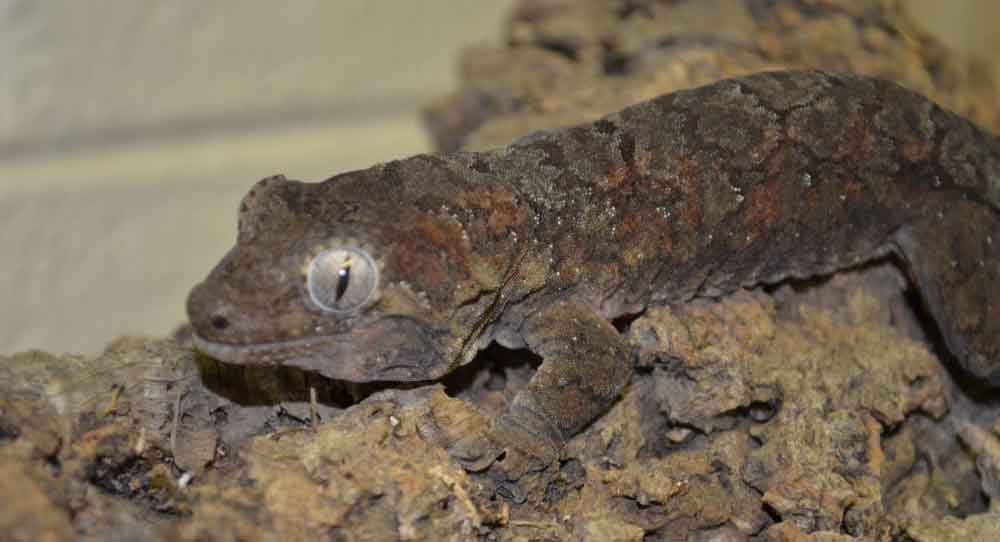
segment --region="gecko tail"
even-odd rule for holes
[[[906,227],[897,232],[893,240],[897,252],[905,261],[926,306],[936,322],[950,351],[964,370],[990,386],[1000,387],[1000,219],[994,209],[980,203],[964,200],[939,211],[923,221]]]

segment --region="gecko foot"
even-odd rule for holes
[[[487,438],[496,445],[501,452],[490,467],[490,476],[496,480],[504,482],[518,480],[527,474],[543,471],[551,464],[559,459],[562,443],[554,442],[549,438],[529,430],[507,415],[497,418],[492,424]]]
[[[467,435],[459,439],[447,447],[448,455],[466,470],[470,472],[481,472],[489,468],[504,452],[501,446],[485,435]]]

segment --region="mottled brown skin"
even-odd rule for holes
[[[308,184],[275,177],[259,182],[241,203],[238,243],[190,297],[187,308],[201,350],[232,363],[293,365],[350,381],[420,381],[440,378],[494,340],[509,347],[526,347],[545,359],[534,378],[495,423],[486,439],[452,452],[473,469],[485,468],[506,447],[508,476],[515,478],[554,459],[565,441],[608,408],[630,379],[632,352],[609,320],[650,306],[682,302],[694,296],[716,296],[742,287],[828,273],[892,253],[901,257],[954,356],[967,372],[989,385],[1000,385],[1000,141],[896,84],[856,76],[775,71],[658,97],[587,125],[531,136],[492,152],[416,156]],[[318,245],[360,247],[380,262],[382,270],[375,302],[351,314],[328,314],[312,303],[305,291],[303,266]]]

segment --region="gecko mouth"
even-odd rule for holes
[[[312,337],[287,341],[251,344],[233,344],[216,342],[206,339],[195,333],[192,338],[195,349],[217,360],[234,364],[279,365],[293,358],[315,354],[319,350],[331,341],[332,337]]]
[[[402,382],[434,380],[451,370],[449,359],[442,350],[444,331],[426,328],[407,318],[384,319],[376,325],[355,329],[345,334],[309,337],[282,341],[247,344],[220,343],[205,338],[197,333],[192,334],[193,347],[198,351],[223,362],[242,365],[289,366],[316,372],[333,379],[355,382],[389,381]]]

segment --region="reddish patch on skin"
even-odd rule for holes
[[[872,152],[875,148],[875,134],[868,127],[866,119],[860,117],[858,112],[852,112],[847,121],[846,134],[862,134],[861,138],[853,137],[844,137],[839,140],[833,151],[832,158],[835,160],[842,160],[854,156],[873,156],[878,153]]]
[[[927,140],[911,139],[903,143],[901,150],[903,158],[909,162],[919,162],[927,159],[931,153],[932,147]]]
[[[685,181],[685,185],[690,186],[692,177],[693,179],[695,174],[699,169],[704,168],[704,165],[700,164],[688,157],[684,157],[677,160],[677,168],[676,175]]]
[[[521,210],[511,203],[491,212],[487,220],[487,224],[491,232],[498,235],[503,233],[519,225],[523,222],[523,218]]]
[[[464,266],[469,256],[468,244],[463,241],[463,230],[461,225],[451,220],[444,221],[431,218],[425,218],[417,223],[414,229],[422,235],[439,251],[445,252],[452,261]]]
[[[649,223],[648,217],[635,212],[636,210],[630,207],[620,207],[621,211],[621,220],[616,224],[615,237],[618,240],[625,240],[626,236],[631,238],[635,233],[642,231],[643,225]]]
[[[636,148],[634,155],[634,164],[635,172],[641,175],[648,175],[650,171],[649,165],[652,160],[653,154],[647,150]]]
[[[496,187],[486,188],[477,188],[473,190],[458,192],[452,199],[456,207],[468,209],[479,209],[487,212],[486,225],[492,234],[501,235],[523,224],[526,219],[525,211],[519,207],[518,202],[514,194],[507,190],[501,190]]]
[[[769,182],[755,187],[746,195],[745,208],[743,215],[743,229],[747,232],[746,239],[748,243],[754,240],[761,232],[766,230],[779,220],[782,210],[779,182]]]
[[[702,207],[699,202],[693,201],[691,197],[688,197],[683,200],[677,208],[679,217],[692,231],[696,230],[701,221],[702,215]]]
[[[441,252],[446,253],[450,261],[463,266],[467,256],[462,252],[461,231],[460,226],[425,217],[415,222],[410,234],[402,237],[396,251],[400,268],[408,269],[415,280],[426,285],[441,284],[448,279],[448,272],[445,263],[439,256]]]
[[[659,241],[658,245],[663,252],[667,254],[672,254],[674,246],[673,237],[669,228],[665,227],[660,231],[662,232],[659,237]]]
[[[679,185],[682,195],[675,208],[677,218],[684,222],[691,231],[696,231],[702,220],[702,207],[698,191],[697,181],[693,180],[700,166],[694,161],[688,158],[682,158],[677,161],[676,174],[681,181]]]
[[[605,177],[604,188],[610,190],[618,188],[621,185],[630,177],[632,172],[630,168],[626,166],[621,166],[610,171]]]
[[[426,290],[423,285],[432,284],[440,284],[446,277],[445,270],[439,258],[429,258],[428,256],[431,252],[413,242],[413,236],[401,240],[395,252],[397,259],[397,264],[400,269],[408,270],[408,275],[421,285],[420,289]]]
[[[441,248],[446,250],[454,244],[454,240],[450,238],[449,234],[441,227],[440,223],[428,218],[424,218],[415,224],[414,229],[418,230],[429,242]]]

